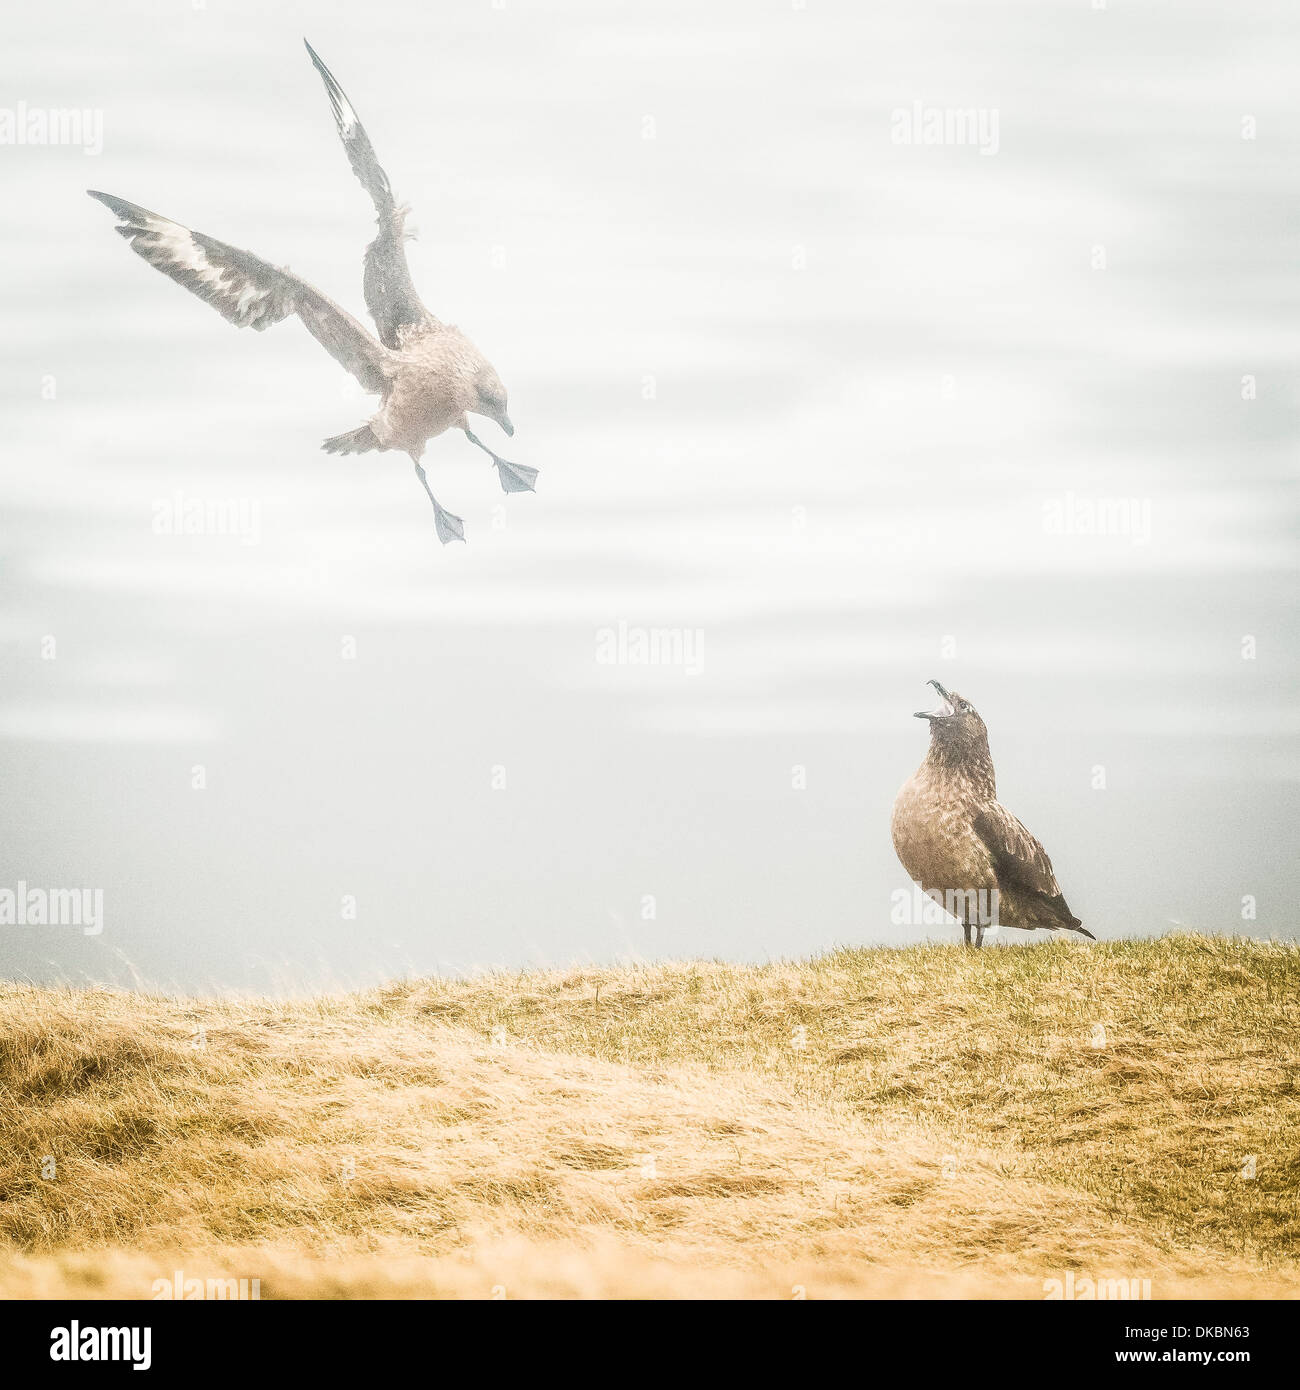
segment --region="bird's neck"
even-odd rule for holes
[[[931,743],[924,765],[928,775],[935,781],[951,784],[955,790],[980,801],[992,801],[996,799],[995,772],[987,744],[973,748],[968,745],[951,745],[935,737]]]

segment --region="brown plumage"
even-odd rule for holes
[[[338,83],[308,44],[306,48],[326,87],[349,163],[374,203],[380,230],[365,255],[363,286],[367,307],[377,326],[378,340],[345,310],[292,272],[110,194],[87,190],[119,217],[119,231],[141,258],[212,306],[232,324],[261,331],[295,313],[313,336],[368,392],[382,397],[381,407],[364,426],[324,441],[326,452],[347,454],[396,449],[408,453],[434,508],[437,533],[443,542],[464,538],[463,520],[442,508],[433,496],[420,461],[427,441],[454,427],[491,456],[505,492],[533,491],[538,470],[500,458],[471,432],[466,416],[474,412],[496,422],[512,436],[505,388],[492,365],[457,327],[440,323],[424,306],[413,288],[404,248],[406,208],[398,206],[364,129]]]
[[[916,713],[930,722],[930,748],[922,764],[900,791],[894,804],[891,826],[894,847],[906,871],[926,893],[961,921],[968,945],[974,927],[976,947],[982,945],[985,928],[996,925],[1026,929],[1070,930],[1095,940],[1067,906],[1047,854],[1036,838],[996,798],[995,775],[983,719],[965,699],[931,680],[942,701],[938,710]]]

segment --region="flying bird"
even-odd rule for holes
[[[1039,841],[996,799],[995,776],[984,721],[968,701],[931,679],[941,701],[939,708],[914,715],[929,721],[930,745],[926,758],[898,794],[893,808],[891,828],[894,847],[905,869],[925,893],[962,921],[965,941],[982,947],[986,927],[997,925],[1030,930],[1069,930],[1095,940],[1068,908],[1047,855]]]
[[[407,207],[397,203],[368,137],[345,93],[308,43],[307,50],[324,83],[349,163],[374,204],[379,231],[364,253],[364,299],[378,331],[378,339],[347,312],[295,273],[100,190],[86,190],[118,216],[117,230],[144,260],[212,306],[234,325],[262,331],[295,313],[326,351],[369,392],[382,398],[379,410],[359,428],[323,441],[328,453],[351,454],[391,450],[407,452],[432,505],[440,541],[464,540],[464,520],[443,508],[432,494],[421,460],[427,441],[455,428],[491,457],[505,493],[534,490],[538,470],[502,459],[472,432],[467,416],[475,414],[496,422],[509,437],[515,432],[507,411],[507,391],[494,367],[457,327],[440,322],[424,307],[413,286],[404,249]]]

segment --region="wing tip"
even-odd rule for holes
[[[313,64],[324,81],[328,90],[338,89],[338,82],[320,57],[304,36],[303,42]]]
[[[133,224],[155,215],[121,198],[99,190],[87,189],[87,195],[104,205],[117,218],[124,223]]]
[[[304,44],[317,71],[323,81],[340,134],[346,143],[352,133],[352,128],[359,122],[356,114],[337,80],[304,36]]]

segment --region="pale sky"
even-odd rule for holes
[[[34,109],[90,112],[82,144],[0,144],[7,197],[0,474],[0,750],[5,772],[0,885],[103,890],[104,930],[0,925],[0,974],[188,988],[301,989],[415,972],[622,958],[803,956],[838,945],[960,938],[957,929],[890,922],[893,894],[909,886],[888,839],[891,800],[924,752],[925,680],[935,676],[976,702],[988,725],[1002,799],[1044,841],[1073,910],[1101,939],[1185,928],[1295,937],[1300,726],[1296,690],[1296,11],[1289,5],[913,4],[872,13],[851,5],[453,3],[310,5],[53,4],[8,15],[0,137]],[[443,548],[405,456],[325,457],[319,441],[363,422],[373,405],[295,322],[243,334],[131,255],[86,187],[105,189],[295,270],[362,315],[360,265],[373,214],[348,169],[303,34],[339,76],[419,234],[409,258],[426,303],[474,337],[511,389],[512,458],[542,469],[536,496],[503,497],[487,460],[458,436],[433,441],[425,458],[439,499],[466,519],[468,545]],[[226,508],[237,534],[178,535],[158,521]],[[670,664],[635,664],[656,631]],[[951,142],[904,141],[932,120]]]

